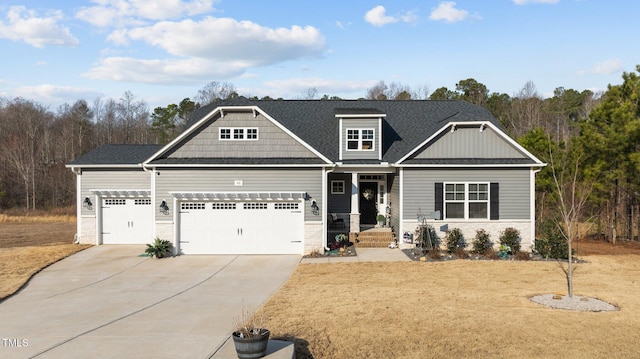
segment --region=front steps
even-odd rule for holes
[[[349,240],[354,243],[356,248],[387,248],[391,242],[395,243],[395,238],[393,233],[390,228],[372,228],[358,233],[354,232],[349,234]]]

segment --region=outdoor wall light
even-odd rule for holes
[[[316,200],[312,200],[311,203],[311,205],[312,211],[314,215],[318,215],[319,213],[319,208],[317,204]]]
[[[92,209],[92,205],[93,205],[89,197],[85,197],[85,198],[82,205],[86,208],[90,210]]]
[[[160,205],[160,209],[163,214],[168,214],[169,210],[169,208],[165,200],[162,200],[161,204]]]

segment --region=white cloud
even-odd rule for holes
[[[445,1],[440,3],[438,7],[433,9],[429,18],[430,20],[437,21],[441,20],[450,23],[461,21],[467,18],[469,15],[468,11],[464,10],[456,9],[456,3],[451,1]]]
[[[395,23],[400,21],[408,23],[412,23],[417,21],[417,15],[415,15],[414,11],[408,11],[398,17],[390,16],[386,15],[386,10],[382,5],[378,5],[365,13],[365,21],[375,26],[380,27],[391,23]]]
[[[23,6],[11,6],[6,14],[7,22],[0,21],[0,37],[14,41],[22,41],[37,48],[42,48],[48,45],[76,47],[79,43],[78,39],[71,34],[68,28],[58,24],[62,17],[61,11],[49,11],[45,16],[40,17],[36,11],[30,10]]]
[[[73,103],[79,99],[83,99],[90,101],[97,97],[101,97],[104,95],[97,91],[90,89],[65,86],[61,86],[49,84],[40,84],[42,85],[30,86],[21,86],[9,90],[10,97],[20,97],[33,100],[43,104],[47,104],[60,105],[64,103]]]
[[[365,13],[365,21],[375,26],[380,27],[392,23],[400,21],[394,17],[386,15],[386,10],[382,5],[378,5]]]
[[[343,93],[360,92],[364,93],[366,89],[374,85],[378,82],[373,80],[367,81],[341,81],[314,77],[312,78],[297,78],[278,80],[267,81],[263,84],[268,87],[272,93],[278,92],[277,97],[284,96],[282,97],[298,94],[303,91],[310,88],[316,88],[320,94],[332,94]]]
[[[118,27],[129,25],[138,26],[143,25],[145,20],[152,20],[157,21],[171,19],[176,19],[186,16],[190,16],[207,13],[215,10],[213,6],[214,0],[193,0],[189,1],[177,0],[91,0],[97,5],[80,9],[76,14],[77,18],[99,27],[109,27],[113,26]]]
[[[325,39],[316,28],[309,26],[304,27],[296,26],[289,28],[268,28],[250,21],[239,21],[229,18],[218,18],[208,17],[200,21],[186,20],[178,22],[160,22],[152,26],[135,28],[127,31],[125,36],[130,40],[138,40],[163,49],[173,55],[184,57],[193,57],[204,58],[241,67],[260,66],[269,65],[296,58],[312,58],[320,56],[325,46]]]
[[[249,68],[272,65],[293,59],[314,58],[322,56],[325,49],[325,39],[318,29],[311,26],[292,26],[288,28],[270,28],[251,21],[240,21],[230,18],[217,18],[209,16],[199,19],[169,20],[156,22],[151,25],[132,26],[131,23],[150,15],[141,12],[142,0],[93,0],[100,5],[95,7],[90,11],[104,11],[103,19],[93,23],[109,25],[120,23],[130,27],[117,27],[107,36],[107,40],[114,44],[123,46],[132,45],[136,42],[142,42],[170,54],[170,58],[156,57],[143,59],[129,54],[125,55],[116,53],[111,50],[92,68],[82,75],[89,78],[150,83],[178,84],[183,83],[200,83],[209,78],[225,79],[244,74]],[[188,12],[183,8],[188,4],[194,5],[188,11],[199,12],[209,9],[212,1],[184,1],[172,0],[162,5],[174,4],[178,7],[173,12]]]
[[[589,72],[594,74],[603,75],[610,75],[619,72],[623,70],[623,65],[621,60],[615,59],[611,59],[597,64],[592,67]]]
[[[418,20],[418,16],[416,15],[414,11],[409,11],[400,17],[403,22],[412,23],[416,22]]]
[[[517,5],[536,4],[555,4],[559,2],[559,0],[511,0]]]
[[[197,58],[183,59],[147,60],[128,57],[108,57],[100,61],[98,65],[81,75],[93,79],[134,82],[154,84],[188,84],[201,83],[207,79],[214,78],[222,79],[240,75],[246,68],[240,64],[221,63],[210,60]]]

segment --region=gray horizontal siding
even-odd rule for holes
[[[89,191],[93,190],[151,190],[151,173],[140,170],[132,170],[128,171],[118,170],[82,170],[80,200],[84,200],[88,196],[94,203],[96,196]],[[82,215],[95,215],[98,203],[93,204],[93,209],[89,210],[83,206],[82,210]]]
[[[380,119],[372,119],[369,118],[365,119],[342,119],[342,160],[365,159],[378,159],[380,151],[380,138],[379,127]],[[374,151],[347,150],[347,129],[374,129]]]
[[[470,128],[460,127],[453,132],[447,131],[440,137],[423,151],[414,157],[417,158],[517,158],[524,158],[525,156],[514,148],[512,145],[496,134],[496,132],[489,128],[485,128],[481,133],[478,126]]]
[[[168,157],[173,158],[276,158],[280,157],[289,158],[311,158],[318,157],[292,137],[263,116],[259,115],[254,117],[252,113],[226,113],[224,117],[204,124],[202,129],[193,135]],[[249,128],[258,128],[258,140],[219,140],[219,131],[220,127],[232,128],[236,127]]]
[[[322,171],[318,169],[282,169],[189,169],[185,170],[171,169],[160,170],[156,178],[156,203],[166,200],[172,206],[173,197],[169,192],[302,192],[306,192],[315,200],[322,211]],[[305,220],[314,221],[321,221],[321,214],[313,215],[311,209],[311,201],[305,201]],[[156,208],[156,216],[157,220],[172,219],[174,208],[170,208],[169,215],[159,213],[159,208]],[[234,186],[236,180],[243,180],[243,186]]]
[[[404,219],[415,219],[419,210],[427,216],[434,211],[434,187],[436,182],[495,182],[499,183],[500,220],[517,219],[530,219],[530,172],[530,168],[514,169],[426,169],[404,168]]]

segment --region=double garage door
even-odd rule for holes
[[[248,202],[212,201],[191,201],[187,202],[179,202],[180,209],[179,228],[179,245],[181,254],[302,254],[302,241],[304,234],[304,216],[303,205],[301,201],[284,201],[272,202],[254,201]]]

